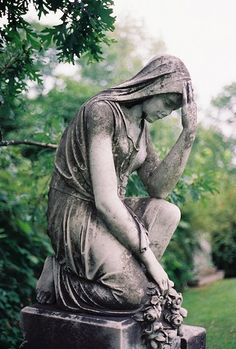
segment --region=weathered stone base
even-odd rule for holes
[[[184,325],[183,328],[183,336],[181,339],[181,349],[206,349],[206,331],[204,328],[200,327]]]
[[[68,312],[59,311],[51,306],[45,306],[36,305],[24,308],[21,313],[21,324],[24,334],[25,340],[21,347],[23,349],[116,349],[147,349],[141,344],[140,337],[141,337],[140,324],[128,317],[107,317],[84,314],[72,314]],[[205,349],[205,330],[199,327],[183,326],[184,336],[181,340],[181,349]],[[180,349],[179,337],[176,341],[169,349]]]

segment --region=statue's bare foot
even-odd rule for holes
[[[51,304],[55,303],[55,293],[53,275],[53,261],[51,256],[50,256],[46,258],[42,272],[40,277],[36,285],[36,298],[39,303],[44,304]]]

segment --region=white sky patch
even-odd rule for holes
[[[115,5],[114,9],[117,17],[117,21],[121,21],[124,16],[130,15],[131,19],[142,19],[147,27],[147,33],[151,36],[157,38],[161,36],[167,45],[168,53],[178,56],[182,59],[190,71],[200,106],[205,108],[209,106],[211,98],[217,95],[221,90],[223,86],[231,83],[236,80],[236,0],[197,0],[147,0],[143,1],[131,0],[115,0]]]
[[[78,72],[78,66],[67,63],[59,63],[56,67],[54,71],[54,74],[57,75],[65,75],[69,77],[73,77],[75,79],[78,79],[81,77],[79,75],[78,77],[78,78],[75,76],[80,74]]]
[[[42,15],[40,19],[40,23],[44,25],[50,25],[48,26],[58,25],[62,23],[62,22],[60,19],[60,17],[64,14],[60,11],[57,11],[57,14],[51,11],[46,15]],[[38,16],[36,11],[32,3],[29,6],[29,11],[27,15],[23,16],[24,19],[29,21],[36,20],[36,21],[38,20]]]

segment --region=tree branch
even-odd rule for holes
[[[23,145],[21,144],[28,145],[32,145],[42,147],[42,148],[57,149],[58,145],[57,144],[45,143],[35,141],[23,140],[21,141],[12,140],[8,141],[0,141],[0,147],[4,146],[19,145]]]

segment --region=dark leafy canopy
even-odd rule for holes
[[[0,18],[6,17],[8,23],[0,29],[0,90],[1,100],[4,99],[6,104],[13,104],[14,97],[19,95],[26,87],[26,78],[41,83],[39,68],[37,62],[38,54],[47,49],[53,45],[57,48],[58,61],[74,63],[76,58],[78,58],[82,55],[86,55],[89,61],[94,60],[99,61],[102,57],[102,52],[101,45],[104,43],[108,44],[112,41],[107,38],[105,32],[114,30],[114,23],[115,19],[112,15],[112,0],[77,0],[73,1],[57,0],[43,1],[45,0],[34,0],[33,4],[37,12],[39,19],[51,11],[60,13],[60,24],[44,28],[40,30],[35,26],[27,22],[23,17],[28,11],[30,0],[5,1],[0,2]]]
[[[9,154],[8,149],[2,149],[0,160],[0,264],[0,346],[1,349],[18,348],[18,344],[22,341],[19,326],[19,311],[25,304],[29,304],[33,302],[33,290],[35,286],[35,275],[39,276],[42,264],[47,254],[51,251],[49,242],[45,234],[46,229],[45,222],[45,208],[46,194],[41,191],[49,179],[45,171],[45,164],[51,164],[52,160],[50,154],[45,154],[39,165],[23,158],[20,153],[19,149],[13,148]]]

